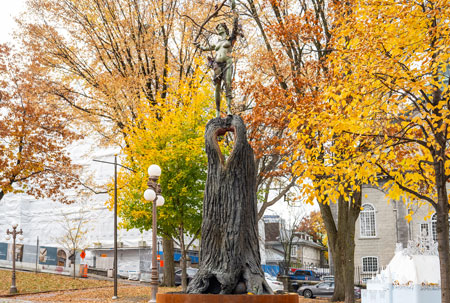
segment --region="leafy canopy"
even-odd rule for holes
[[[161,166],[162,172],[159,182],[162,188],[162,194],[165,199],[165,205],[158,208],[158,230],[163,234],[177,238],[181,225],[187,233],[193,235],[199,231],[201,223],[201,214],[204,184],[206,179],[206,167],[207,159],[204,150],[204,141],[203,136],[206,123],[212,116],[211,108],[212,103],[209,83],[202,82],[204,76],[199,69],[191,77],[170,88],[165,98],[158,97],[158,105],[151,106],[143,97],[138,112],[138,120],[142,122],[137,127],[130,127],[127,132],[129,145],[124,149],[125,157],[123,164],[128,167],[132,168],[135,172],[124,171],[119,174],[119,182],[120,191],[119,200],[119,213],[123,220],[122,225],[127,228],[151,229],[151,202],[143,200],[143,193],[147,187],[148,176],[147,169],[152,163]]]
[[[333,85],[328,88],[327,95],[332,102],[331,108],[333,112],[346,112],[348,119],[338,124],[338,129],[346,128],[348,133],[364,138],[365,142],[371,142],[367,146],[368,152],[359,156],[376,167],[376,172],[384,176],[389,180],[385,185],[390,197],[395,200],[403,196],[411,203],[417,203],[417,198],[435,205],[439,198],[438,187],[443,188],[450,178],[450,164],[447,145],[450,117],[449,88],[450,34],[449,25],[450,3],[446,1],[425,1],[421,2],[399,1],[371,1],[354,2],[345,17],[340,19],[336,32],[336,52],[331,55],[331,63],[335,77]]]
[[[66,149],[70,144],[82,137],[70,125],[73,117],[59,106],[56,97],[48,93],[48,87],[44,82],[45,77],[39,64],[33,61],[28,61],[27,57],[19,55],[4,45],[0,45],[0,200],[7,194],[21,192],[31,195],[37,198],[50,197],[63,202],[69,202],[67,190],[75,188],[80,185],[78,181],[78,167],[73,164]]]

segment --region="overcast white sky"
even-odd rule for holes
[[[22,11],[25,9],[25,0],[0,0],[0,43],[10,42],[12,39],[10,35],[15,27],[14,17],[18,15]]]

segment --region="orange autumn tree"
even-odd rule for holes
[[[286,157],[292,152],[292,141],[293,137],[288,134],[289,116],[291,110],[296,99],[291,93],[296,89],[291,77],[301,75],[298,67],[305,58],[299,56],[294,61],[285,56],[285,52],[290,52],[293,45],[284,45],[279,41],[283,39],[275,30],[287,20],[277,19],[280,5],[272,1],[259,1],[247,0],[242,2],[241,8],[245,15],[250,16],[245,21],[244,33],[249,43],[243,54],[248,64],[239,71],[240,78],[238,86],[244,97],[235,99],[238,109],[242,114],[248,128],[248,135],[250,143],[254,149],[258,174],[257,180],[259,209],[258,218],[262,218],[266,209],[272,205],[284,199],[293,192],[297,177],[292,174],[291,165],[286,161]],[[287,5],[281,4],[290,13],[295,10],[296,4],[291,1],[284,1]],[[296,31],[292,36],[297,40]]]
[[[354,226],[361,207],[361,185],[367,183],[373,169],[351,160],[364,149],[361,138],[341,131],[347,126],[342,125],[340,130],[334,128],[336,121],[340,121],[345,117],[344,113],[330,114],[332,107],[323,94],[325,88],[330,79],[329,67],[326,60],[332,51],[331,40],[335,14],[342,14],[339,2],[311,1],[258,1],[246,0],[248,11],[259,31],[260,46],[254,48],[250,61],[253,71],[250,78],[243,80],[243,89],[248,95],[248,107],[252,110],[246,118],[252,125],[251,133],[255,141],[253,145],[260,156],[264,156],[269,160],[264,163],[267,167],[276,167],[267,176],[286,176],[290,182],[296,182],[301,192],[300,196],[305,197],[308,202],[318,201],[327,232],[330,248],[336,268],[336,286],[333,301],[354,302],[353,282]],[[333,220],[331,205],[337,202],[338,221]],[[280,161],[271,161],[272,157]]]
[[[145,97],[149,105],[158,105],[158,97],[164,99],[169,88],[168,77],[179,81],[192,74],[195,68],[194,56],[196,49],[192,44],[193,34],[190,20],[179,17],[186,13],[202,15],[202,6],[192,1],[162,0],[153,1],[101,0],[29,0],[27,4],[27,12],[17,21],[21,24],[19,37],[26,50],[44,66],[48,74],[49,92],[60,97],[82,121],[86,130],[98,132],[103,139],[103,143],[126,146],[126,127],[139,124],[137,111],[141,98]]]
[[[80,185],[78,181],[78,167],[72,163],[66,149],[74,141],[82,137],[71,129],[71,116],[60,108],[53,96],[47,93],[40,67],[36,62],[27,61],[26,57],[20,56],[5,45],[0,45],[0,168],[0,202],[8,193],[25,193],[37,198],[50,197],[65,203],[72,202],[64,192]]]
[[[312,211],[309,215],[302,219],[298,227],[298,231],[307,233],[308,235],[312,236],[313,240],[314,241],[321,244],[328,250],[328,238],[326,229],[325,224],[320,211]],[[328,251],[323,251],[323,255],[327,261],[328,259]]]
[[[326,232],[325,225],[319,211],[312,211],[309,215],[303,218],[300,222],[298,226],[298,231],[307,233],[309,235],[313,238],[313,240],[327,247],[327,237]]]
[[[429,203],[437,215],[437,233],[440,268],[442,302],[450,302],[450,268],[448,215],[449,211],[447,186],[450,176],[449,140],[450,106],[449,83],[450,45],[450,30],[449,26],[450,6],[449,1],[424,1],[420,2],[400,1],[350,1],[352,8],[351,12],[346,18],[341,20],[336,32],[336,51],[332,55],[331,65],[336,76],[327,93],[336,110],[344,110],[355,113],[349,116],[348,124],[354,126],[346,132],[362,137],[374,139],[367,153],[360,155],[378,167],[379,173],[388,181],[384,187],[391,199],[402,199],[407,203]]]

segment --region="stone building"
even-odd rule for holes
[[[355,262],[356,278],[362,282],[366,279],[371,277],[381,269],[385,267],[393,257],[396,247],[398,243],[405,247],[412,241],[426,241],[431,243],[436,240],[436,234],[435,221],[432,215],[428,220],[426,217],[430,209],[427,202],[420,206],[415,205],[408,209],[406,204],[402,201],[388,201],[385,192],[378,188],[366,186],[363,189],[362,209],[355,225]],[[409,212],[413,213],[411,222],[407,222],[405,217]]]

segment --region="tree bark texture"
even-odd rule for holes
[[[165,286],[170,287],[175,286],[175,279],[174,252],[174,248],[173,239],[169,237],[163,237],[163,243],[162,241],[163,246],[164,264],[163,271],[164,269],[163,283],[161,283]]]
[[[187,287],[187,273],[186,250],[186,246],[184,240],[184,229],[182,224],[179,228],[180,247],[181,253],[180,264],[181,270],[182,268],[181,281],[182,291],[186,293]]]
[[[355,245],[354,241],[355,229],[355,223],[359,215],[361,206],[361,188],[358,190],[353,193],[351,201],[347,201],[341,196],[337,202],[337,222],[334,220],[330,206],[326,204],[319,203],[320,211],[326,227],[331,255],[334,262],[335,288],[331,301],[345,301],[345,303],[354,303],[354,253]]]
[[[351,201],[349,202],[344,201],[345,212],[347,212],[346,228],[346,232],[344,233],[346,246],[345,247],[344,262],[345,266],[344,273],[345,295],[345,303],[355,303],[354,288],[354,278],[355,273],[354,262],[355,240],[354,242],[355,234],[355,224],[361,210],[362,194],[361,190],[353,192]]]
[[[441,295],[441,303],[450,303],[450,273],[449,232],[449,210],[448,195],[446,185],[446,181],[443,177],[444,166],[442,165],[436,165],[436,182],[438,197],[438,202],[435,207],[437,220],[436,225],[436,233],[438,245],[438,251],[440,263]]]
[[[246,128],[242,119],[234,115],[229,115],[225,118],[216,118],[209,121],[206,127],[205,135],[206,151],[208,158],[208,174],[204,196],[201,247],[201,263],[198,272],[189,285],[186,292],[190,293],[229,294],[244,293],[263,294],[272,292],[265,279],[261,266],[257,225],[256,174],[253,150],[247,141],[246,134]],[[227,160],[222,154],[216,138],[225,134],[231,131],[234,135],[234,148]]]

